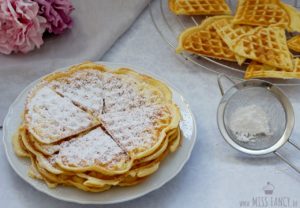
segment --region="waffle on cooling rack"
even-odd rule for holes
[[[179,38],[179,44],[176,50],[178,53],[182,51],[187,51],[196,54],[223,60],[236,61],[235,55],[224,41],[218,34],[212,24],[214,22],[218,20],[223,19],[230,18],[230,16],[216,16],[208,18],[201,23],[201,25],[189,28],[182,33]]]
[[[289,18],[288,14],[280,4],[279,0],[239,0],[237,10],[233,20],[233,24],[242,24],[258,26],[267,26],[271,25],[286,28],[289,24]]]
[[[15,151],[18,156],[29,157],[32,163],[28,173],[31,177],[45,181],[50,188],[59,185],[66,185],[73,186],[85,191],[98,192],[107,190],[114,186],[129,186],[137,184],[143,181],[158,169],[161,161],[171,152],[176,151],[179,146],[181,139],[179,126],[180,116],[179,110],[172,100],[172,94],[168,87],[163,83],[150,77],[139,74],[129,69],[110,70],[104,66],[88,62],[72,67],[67,71],[54,73],[46,77],[41,81],[29,92],[26,103],[23,121],[13,141]]]
[[[241,65],[248,59],[253,60],[250,64],[245,75],[246,79],[257,77],[258,73],[260,77],[285,78],[298,78],[296,70],[298,61],[293,56],[289,49],[298,52],[300,51],[300,38],[298,35],[292,38],[287,41],[286,32],[300,32],[300,12],[295,8],[278,0],[239,0],[235,15],[232,16],[228,15],[208,17],[197,26],[188,28],[181,33],[176,51],[180,52],[184,51],[195,54],[228,61],[234,61]],[[254,65],[259,67],[255,67],[257,73],[250,73],[248,70],[253,69]],[[263,73],[264,69],[268,72]],[[209,14],[214,16],[214,13]]]
[[[295,58],[293,61],[294,63],[294,67],[292,71],[288,71],[274,67],[270,66],[254,61],[251,62],[248,66],[245,73],[245,79],[256,78],[267,78],[265,77],[274,78],[286,78],[284,79],[300,78],[300,60],[299,58]]]
[[[212,15],[229,14],[232,12],[231,11],[225,0],[169,0],[168,2],[170,10],[174,13],[180,15]]]

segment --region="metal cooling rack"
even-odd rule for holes
[[[168,5],[168,0],[157,0],[155,1],[150,1],[149,6],[149,10],[152,21],[155,27],[159,34],[167,45],[173,50],[176,55],[175,50],[178,42],[177,38],[182,31],[187,28],[193,26],[198,25],[207,16],[190,16],[176,15],[170,12]],[[198,66],[214,73],[224,73],[229,74],[233,77],[241,80],[243,76],[248,63],[247,62],[241,66],[236,63],[228,61],[218,60],[203,56],[195,55],[184,52],[177,55],[180,56],[188,62],[190,62]],[[271,81],[279,85],[287,86],[290,85],[300,85],[300,80],[293,79],[285,80],[275,79],[271,79]],[[300,0],[291,0],[289,1],[283,1],[299,9],[300,7]],[[237,0],[226,0],[233,12],[235,11],[236,7]],[[287,34],[288,37],[294,34]],[[300,54],[295,54],[298,56]]]

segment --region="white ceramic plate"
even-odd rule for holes
[[[196,136],[196,127],[194,118],[188,104],[179,92],[172,87],[173,97],[174,100],[181,110],[182,118],[180,125],[183,137],[183,142],[180,148],[176,152],[169,155],[162,163],[158,171],[147,179],[146,181],[136,186],[128,187],[115,187],[106,192],[98,193],[90,193],[82,191],[72,187],[59,186],[54,189],[49,189],[44,182],[30,178],[27,173],[30,163],[28,159],[16,157],[12,145],[12,137],[21,122],[21,114],[24,108],[24,104],[27,93],[39,80],[36,80],[23,90],[10,107],[4,122],[3,131],[3,139],[7,157],[12,167],[19,176],[38,190],[53,197],[61,200],[84,204],[109,204],[122,202],[134,199],[144,195],[163,186],[167,182],[177,175],[189,158],[195,142]],[[136,67],[129,66],[125,64],[108,63],[104,62],[97,62],[112,68],[128,67],[142,73],[147,74],[157,79],[160,79],[158,77]],[[66,70],[68,67],[57,70],[59,71]]]

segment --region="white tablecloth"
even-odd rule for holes
[[[216,111],[220,97],[216,81],[216,75],[190,64],[186,64],[175,56],[158,34],[152,24],[148,11],[145,11],[134,25],[114,46],[103,58],[102,61],[120,62],[143,67],[169,81],[182,92],[190,103],[197,120],[198,135],[196,144],[190,159],[183,169],[175,178],[158,190],[138,199],[124,203],[102,207],[120,208],[147,208],[157,207],[176,208],[189,207],[193,208],[206,207],[243,208],[249,203],[249,207],[262,207],[265,199],[270,203],[265,207],[271,207],[271,199],[297,204],[293,207],[300,207],[300,176],[290,169],[281,161],[272,155],[261,157],[251,157],[241,154],[234,150],[224,141],[219,133],[216,122]],[[7,163],[2,145],[0,151],[0,178],[2,179],[0,187],[0,207],[27,208],[53,207],[60,208],[67,208],[100,207],[102,206],[93,206],[77,205],[56,200],[35,190],[16,175]],[[293,140],[299,144],[300,119],[300,88],[293,87],[284,89],[290,97],[296,113],[296,123]],[[281,151],[300,166],[300,153],[293,150],[291,146],[286,145]],[[268,182],[272,183],[274,187],[273,195],[265,195],[263,188]]]

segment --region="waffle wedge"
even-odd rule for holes
[[[270,26],[268,25],[276,26],[284,28],[288,28],[290,23],[290,18],[288,14],[281,4],[280,0],[239,0],[237,10],[233,20],[233,24],[241,24],[257,26]]]
[[[289,25],[287,29],[288,31],[293,32],[300,32],[300,24],[299,26],[300,18],[300,12],[294,7],[290,5],[283,3],[281,3],[281,5],[285,10],[289,16],[290,22],[289,20]]]
[[[228,46],[232,52],[234,46],[240,38],[251,30],[253,30],[254,27],[245,25],[234,25],[233,22],[233,17],[227,17],[229,18],[225,18],[217,20],[212,24],[218,34],[222,39]],[[247,58],[237,55],[236,54],[236,59],[239,64],[241,65],[246,59]]]
[[[180,119],[180,115],[177,107],[172,105],[156,105],[154,106],[143,106],[139,108],[133,109],[129,112],[125,112],[109,113],[102,115],[102,124],[107,131],[115,140],[118,143],[126,150],[133,159],[137,159],[148,156],[156,150],[163,142],[165,138],[168,131],[177,127]]]
[[[298,36],[295,36],[288,40],[287,42],[289,49],[294,50],[292,51],[300,52],[300,35],[296,35]]]
[[[140,81],[140,83],[141,81],[143,86],[142,89],[147,89],[149,85],[151,90],[154,89],[150,87],[153,87],[160,91],[152,94],[157,94],[157,97],[154,99],[158,100],[154,103],[168,102],[172,102],[172,93],[167,85],[161,81],[149,76],[140,74],[130,69],[126,68],[121,68],[112,72],[115,74],[118,74],[123,75],[130,76]],[[149,94],[149,92],[146,92],[146,94]]]
[[[241,37],[236,43],[233,47],[234,52],[239,55],[256,61],[271,66],[291,71],[293,70],[293,65],[291,55],[288,49],[287,43],[284,29],[277,27],[257,27]]]
[[[32,162],[32,166],[29,172],[30,176],[35,178],[44,180],[49,187],[54,187],[60,184],[77,186],[76,182],[80,181],[82,182],[81,187],[90,186],[89,184],[95,184],[91,187],[96,187],[98,191],[103,190],[97,188],[103,188],[109,186],[113,186],[118,185],[120,181],[124,179],[125,175],[106,175],[98,172],[92,171],[88,171],[87,173],[67,171],[59,167],[56,163],[57,157],[58,159],[58,154],[53,154],[52,156],[42,155],[39,151],[35,149],[31,142],[35,139],[25,130],[27,129],[21,128],[21,132],[25,132],[25,134],[22,133],[22,141],[24,141],[25,151],[28,152]],[[77,155],[72,158],[72,162],[79,159],[80,155]],[[99,158],[101,158],[99,151],[95,161],[99,162]],[[84,157],[80,160],[92,160],[88,157]],[[17,146],[14,146],[16,152],[19,151]],[[109,157],[112,155],[106,153],[105,157]],[[76,164],[73,164],[72,168],[76,168]],[[103,162],[102,164],[98,164],[98,168],[100,165],[104,166]],[[61,146],[58,151],[59,152],[63,147]],[[65,160],[69,159],[68,157],[64,157]],[[66,141],[61,144],[65,145]],[[69,149],[64,149],[65,152]],[[74,178],[77,181],[73,181]],[[96,142],[91,142],[94,144]],[[42,156],[42,160],[40,159]],[[79,168],[77,165],[77,169]]]
[[[231,11],[225,0],[169,0],[168,3],[170,10],[174,13],[178,15],[212,15],[229,14],[232,12]]]
[[[52,143],[77,134],[81,132],[89,129],[100,123],[89,114],[85,112],[73,104],[70,100],[60,96],[53,91],[48,87],[41,84],[32,90],[29,94],[27,100],[25,112],[25,122],[29,130],[40,142],[45,143]]]
[[[214,17],[210,17],[204,20],[201,25],[189,28],[182,32],[179,38],[179,42],[176,51],[177,53],[185,51],[199,55],[204,56],[215,58],[221,60],[236,61],[235,53],[231,51],[227,44],[226,44],[218,34],[212,24],[216,21],[222,19],[230,19],[230,16],[218,16]]]
[[[294,67],[293,71],[288,71],[274,67],[259,63],[260,62],[253,61],[250,63],[246,70],[244,78],[246,79],[257,78],[274,78],[293,79],[299,79],[300,77],[300,60],[299,58],[295,58],[294,61]]]
[[[103,97],[104,99],[103,90],[102,75],[105,69],[101,66],[95,66],[91,68],[89,63],[84,65],[87,67],[81,70],[80,71],[80,66],[75,66],[70,70],[66,72],[59,72],[52,74],[43,79],[47,82],[47,86],[49,87],[58,94],[71,100],[74,104],[78,106],[85,111],[89,112],[91,114],[96,114],[102,111],[103,107]]]
[[[56,157],[56,163],[62,168],[68,171],[76,171],[80,172],[89,171],[95,171],[109,175],[112,174],[120,174],[124,173],[130,169],[132,161],[128,154],[118,146],[112,138],[108,135],[100,128],[96,128],[86,134],[62,143],[60,150]],[[85,147],[84,149],[81,147]]]

